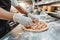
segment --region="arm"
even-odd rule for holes
[[[9,20],[13,20],[13,13],[8,12],[5,10],[1,8],[0,9],[0,18],[4,18],[5,21],[6,19]]]
[[[19,5],[15,7],[18,11],[26,15],[29,13],[23,8]]]
[[[12,13],[8,12],[1,8],[0,9],[0,18],[4,18],[4,20],[14,20],[12,21],[17,22],[23,25],[31,25],[32,23],[32,22],[31,18],[23,16],[20,14]]]
[[[27,15],[28,13],[26,10],[19,5],[18,4],[17,0],[11,0],[11,4],[20,12]]]

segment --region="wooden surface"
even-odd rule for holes
[[[60,5],[60,1],[56,1],[56,2],[50,2],[50,3],[42,3],[43,2],[40,3],[35,5],[40,5],[40,6],[43,6],[43,5],[51,5],[52,6],[53,5],[53,6],[57,6]],[[57,4],[59,4],[57,5]],[[55,5],[56,4],[56,5]]]
[[[43,6],[42,11],[45,12],[53,12],[55,7],[53,6]]]
[[[60,6],[60,3],[55,3],[57,4],[51,4],[51,6],[58,6],[56,7]]]

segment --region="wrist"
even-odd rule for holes
[[[13,16],[13,21],[16,22],[17,20],[17,14],[15,12]]]

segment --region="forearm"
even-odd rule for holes
[[[20,12],[26,15],[28,15],[28,13],[25,9],[18,5],[17,7],[16,5],[16,9]]]
[[[13,13],[11,13],[1,8],[0,9],[0,18],[4,18],[4,20],[13,20]]]
[[[18,1],[16,0],[11,0],[11,4],[20,12],[23,14],[26,14],[27,16],[28,12],[26,10],[19,5],[18,6]]]

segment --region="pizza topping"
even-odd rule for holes
[[[37,23],[33,22],[31,26],[28,25],[24,27],[27,29],[38,30],[39,30],[43,29],[47,27],[47,24],[42,21],[40,21]]]

